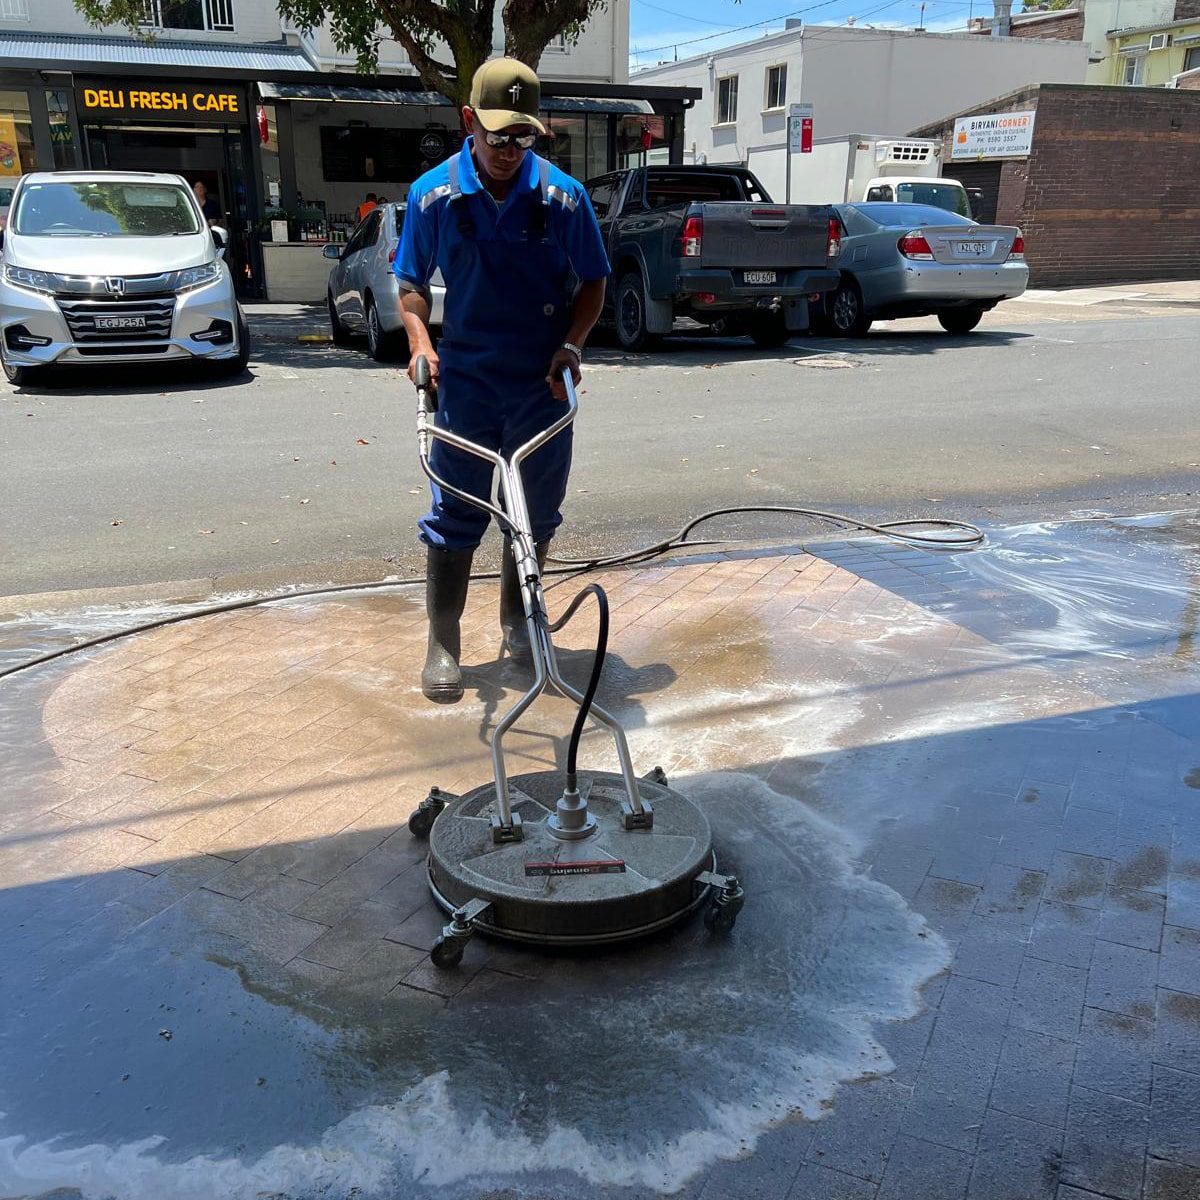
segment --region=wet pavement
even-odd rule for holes
[[[1002,528],[975,554],[929,554],[866,539],[708,556],[605,575],[614,606],[613,651],[600,698],[623,719],[640,772],[657,765],[710,816],[721,862],[745,881],[749,899],[732,935],[713,939],[698,920],[632,948],[556,956],[474,940],[457,972],[432,969],[427,950],[440,925],[405,818],[431,784],[462,791],[489,778],[486,733],[522,688],[521,672],[496,658],[495,585],[474,585],[465,626],[468,697],[456,708],[430,708],[416,690],[423,608],[412,589],[281,602],[162,628],[5,681],[0,692],[0,987],[0,1196],[125,1197],[644,1197],[930,1200],[1196,1200],[1200,1187],[1200,765],[1195,633],[1200,606],[1200,520],[1189,513]],[[539,701],[511,743],[513,772],[562,766],[570,707]],[[583,683],[595,626],[583,612],[560,641],[567,675]],[[616,763],[600,734],[584,740],[585,765],[610,770]],[[572,591],[565,583],[549,593],[554,612]]]

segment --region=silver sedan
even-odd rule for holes
[[[407,354],[407,341],[401,314],[398,284],[392,268],[404,220],[405,203],[389,203],[372,209],[356,227],[344,245],[327,244],[324,254],[337,262],[330,271],[327,297],[333,340],[338,345],[348,345],[352,334],[365,333],[369,352],[376,361],[392,361]],[[431,283],[432,308],[430,325],[440,328],[443,318],[445,289],[439,273]]]
[[[821,311],[814,314],[814,330],[846,337],[864,337],[874,320],[936,315],[945,331],[962,335],[976,328],[984,313],[1001,301],[1021,295],[1029,284],[1022,231],[1013,226],[984,225],[934,206],[887,203],[864,203],[834,206],[845,230],[836,264],[841,272],[840,285],[823,299]]]

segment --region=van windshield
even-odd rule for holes
[[[29,236],[64,237],[159,237],[195,234],[201,232],[192,197],[179,185],[116,181],[32,182],[20,191],[11,223],[18,234]]]
[[[896,201],[903,203],[929,205],[966,217],[970,217],[970,208],[965,190],[958,184],[949,185],[935,181],[928,182],[904,182],[896,185]]]

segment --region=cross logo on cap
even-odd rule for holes
[[[521,88],[520,82],[515,82],[508,90],[512,97],[514,105],[516,104],[519,99]]]

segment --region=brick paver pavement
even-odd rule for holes
[[[472,942],[459,972],[434,971],[426,949],[440,925],[405,818],[431,783],[460,790],[489,778],[486,732],[522,682],[510,664],[496,662],[495,586],[475,585],[463,629],[469,696],[455,710],[426,706],[415,689],[425,626],[419,595],[406,590],[275,604],[171,626],[17,680],[5,690],[0,808],[0,956],[10,1002],[0,1028],[0,1193],[32,1195],[97,1179],[115,1195],[391,1195],[634,1196],[674,1189],[708,1200],[790,1197],[794,1200],[1196,1200],[1200,1188],[1200,746],[1141,697],[1130,702],[989,638],[984,594],[954,559],[847,543],[818,558],[796,550],[721,556],[609,573],[613,656],[601,699],[621,712],[641,771],[661,763],[679,789],[706,798],[722,853],[746,876],[750,902],[729,944],[715,948],[693,927],[624,956],[581,962]],[[511,740],[513,773],[560,761],[570,707],[547,700]],[[561,641],[568,672],[586,673],[593,618],[584,615]],[[638,1118],[609,1146],[598,1114],[634,1103]],[[561,1011],[575,979],[595,989],[588,1007]],[[392,1071],[421,1103],[387,1106]],[[555,1042],[562,1023],[598,1029],[593,1040]],[[1195,661],[1178,663],[1177,692],[1195,691]],[[593,765],[608,761],[599,735],[584,744]],[[654,1014],[610,1027],[601,1012]]]

